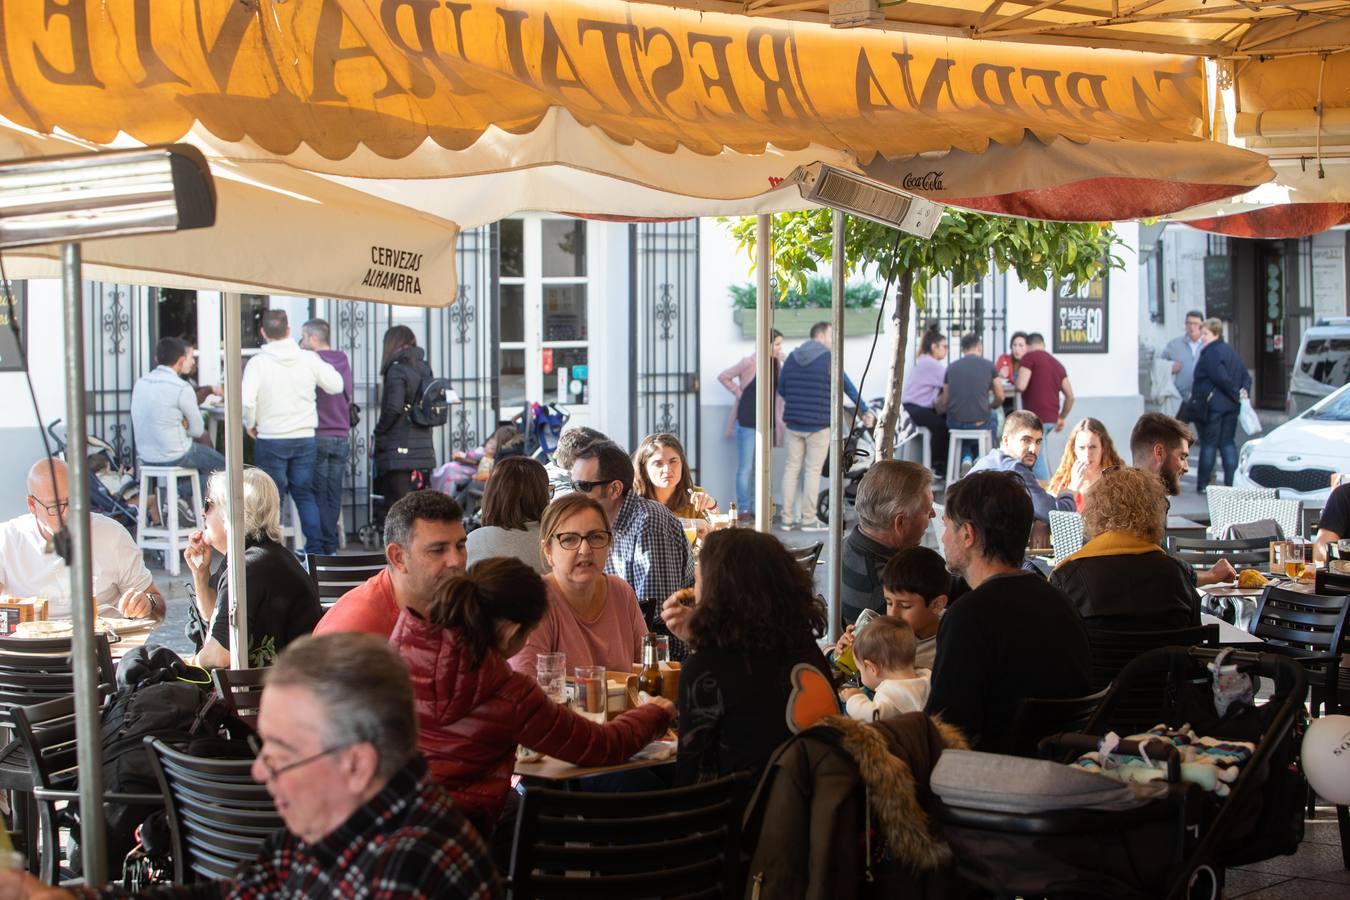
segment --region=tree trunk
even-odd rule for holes
[[[910,314],[912,294],[912,272],[907,270],[901,274],[897,287],[897,307],[896,316],[897,324],[885,402],[881,442],[878,452],[878,460],[891,459],[894,451],[901,401],[906,351],[911,318]]]

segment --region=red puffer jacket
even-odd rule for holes
[[[534,679],[514,671],[499,653],[492,650],[477,669],[471,668],[469,654],[458,632],[433,625],[411,611],[402,611],[390,639],[410,668],[419,729],[418,745],[427,760],[433,780],[450,792],[466,816],[488,833],[500,817],[513,769],[517,743],[578,765],[605,765],[621,763],[667,729],[670,715],[656,705],[646,704],[601,726],[550,700]]]

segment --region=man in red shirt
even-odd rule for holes
[[[388,639],[403,607],[425,611],[439,588],[453,576],[464,573],[467,561],[466,538],[461,507],[453,498],[432,489],[411,492],[390,507],[385,524],[387,567],[361,585],[346,592],[313,629],[315,634],[349,631],[368,632]]]
[[[1047,425],[1054,421],[1054,432],[1062,432],[1074,401],[1072,389],[1064,367],[1056,358],[1046,351],[1044,337],[1037,332],[1027,336],[1028,349],[1021,359],[1016,378],[1016,387],[1021,396],[1022,408],[1033,413]],[[1045,453],[1038,457],[1034,473],[1038,479],[1044,481],[1050,479]]]

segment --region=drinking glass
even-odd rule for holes
[[[566,702],[565,668],[565,654],[560,652],[538,654],[536,664],[538,682],[550,699],[557,703]]]
[[[1296,538],[1287,541],[1284,569],[1284,574],[1291,579],[1297,578],[1302,574],[1307,556],[1308,545],[1301,539]]]
[[[670,661],[670,639],[668,635],[654,635],[653,637],[655,644],[658,663]]]
[[[574,697],[574,710],[588,719],[601,723],[605,721],[608,703],[606,675],[604,666],[578,666],[575,670],[576,681]]]
[[[695,544],[698,536],[697,521],[691,518],[681,518],[680,521],[685,536],[691,547]]]

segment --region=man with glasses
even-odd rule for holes
[[[391,506],[386,516],[385,529],[387,567],[341,597],[315,626],[315,634],[345,631],[367,632],[388,639],[401,611],[406,606],[424,613],[438,588],[455,575],[464,573],[467,563],[467,541],[462,508],[453,498],[434,490],[419,490],[406,495]]]
[[[370,635],[348,633],[300,639],[286,648],[269,671],[261,699],[253,778],[266,786],[286,827],[265,840],[254,860],[241,864],[230,878],[187,888],[171,885],[140,892],[137,897],[282,897],[457,898],[479,900],[501,897],[502,891],[484,843],[447,794],[429,779],[426,763],[418,751],[412,688],[406,666],[387,642]],[[47,888],[30,875],[7,869],[0,873],[0,896],[16,896],[66,897],[72,894]],[[106,889],[93,896],[128,896],[123,892]]]
[[[34,463],[27,475],[28,513],[0,524],[0,596],[45,598],[48,602],[48,618],[68,619],[72,610],[69,567],[55,549],[61,529],[70,517],[68,473],[64,460],[43,458]],[[98,615],[162,620],[167,606],[130,534],[120,524],[102,514],[89,515],[93,569],[93,598]]]
[[[612,524],[613,543],[605,569],[606,573],[619,575],[633,588],[649,628],[663,633],[667,630],[660,616],[661,605],[672,593],[693,585],[693,556],[681,524],[663,504],[638,496],[633,489],[635,471],[632,461],[626,453],[611,442],[589,445],[578,452],[572,465],[573,490],[591,497],[603,506]],[[678,656],[678,649],[672,646],[672,654]]]

